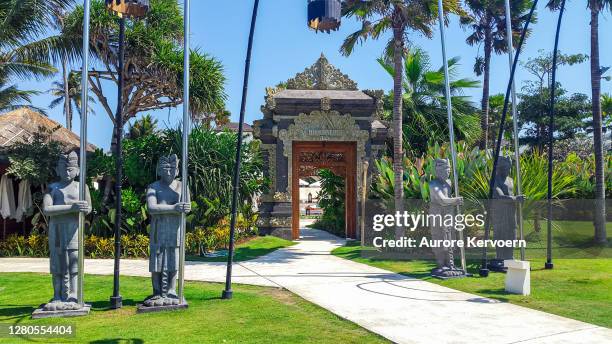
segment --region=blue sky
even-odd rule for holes
[[[345,37],[361,25],[355,21],[344,19],[340,30],[329,34],[311,32],[306,25],[306,0],[262,0],[260,5],[253,50],[246,118],[248,124],[261,117],[260,107],[264,101],[265,87],[272,86],[291,77],[316,61],[323,52],[332,63],[358,83],[360,89],[380,89],[389,90],[392,86],[392,80],[378,65],[375,59],[380,56],[388,36],[378,41],[368,41],[362,46],[358,46],[350,57],[340,56],[338,49]],[[192,4],[192,45],[220,60],[224,66],[226,77],[227,108],[232,112],[232,120],[238,120],[247,39],[253,0],[224,1],[194,0]],[[590,16],[584,0],[568,2],[561,33],[560,50],[566,53],[589,53]],[[538,10],[538,23],[533,26],[533,32],[525,46],[521,61],[537,55],[539,50],[552,51],[557,14],[549,12],[544,6],[546,2],[541,1]],[[468,33],[459,27],[457,18],[453,18],[446,30],[448,56],[461,56],[460,76],[476,78],[472,71],[473,62],[479,48],[468,46],[465,42]],[[560,69],[558,79],[571,92],[581,92],[590,95],[590,75],[588,63]],[[100,106],[94,106],[96,115],[89,117],[89,142],[108,150],[113,124]],[[612,66],[612,41],[607,33],[612,32],[612,14],[608,12],[600,16],[600,57],[602,66]],[[507,55],[494,55],[491,70],[491,94],[504,92],[509,74]],[[441,64],[440,36],[437,31],[432,40],[415,33],[411,35],[413,44],[420,46],[430,54],[432,66],[438,68]],[[162,125],[175,126],[182,113],[182,107],[152,112]],[[21,87],[44,91],[50,88],[51,80],[39,82],[24,82]],[[40,107],[46,107],[52,98],[46,94],[34,97],[33,103]],[[516,74],[517,87],[532,77],[520,67]],[[50,117],[64,124],[61,106],[48,112]],[[105,90],[114,109],[116,91],[110,86]],[[475,89],[468,92],[474,102],[479,103],[481,90]],[[603,81],[602,92],[612,92],[612,82]],[[72,124],[78,133],[79,122],[78,116]]]

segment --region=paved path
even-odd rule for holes
[[[252,261],[236,264],[234,268],[234,282],[267,286],[281,286],[306,299],[325,308],[338,315],[398,343],[546,343],[612,343],[612,330],[589,324],[461,292],[431,283],[403,276],[384,270],[346,260],[330,255],[330,250],[343,245],[345,241],[321,231],[302,229],[303,236],[298,245],[276,251]],[[223,263],[187,262],[185,279],[224,282],[225,272]],[[48,272],[48,263],[47,259],[5,258],[0,260],[0,272],[19,271]],[[122,274],[137,276],[148,276],[146,260],[122,260]],[[86,260],[86,272],[93,274],[112,274],[112,260]]]

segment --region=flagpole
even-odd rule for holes
[[[259,0],[254,0],[248,41],[247,46],[247,50],[243,80],[243,86],[237,136],[237,142],[234,168],[233,175],[233,180],[230,226],[230,232],[228,256],[226,271],[226,277],[225,288],[222,292],[222,299],[230,299],[233,297],[232,284],[232,270],[234,250],[235,229],[237,216],[237,211],[239,187],[241,163],[241,152],[243,140],[243,128],[246,106],[250,68],[252,49],[258,11],[259,5]]]
[[[183,85],[183,109],[182,132],[182,169],[181,174],[182,178],[181,189],[181,196],[182,202],[189,202],[188,175],[188,145],[190,125],[189,103],[190,97],[190,5],[190,0],[184,0],[184,62]],[[178,292],[178,297],[181,304],[185,302],[184,297],[184,277],[185,253],[186,213],[181,213],[181,237],[179,257],[179,269]]]
[[[449,77],[448,62],[446,54],[444,27],[443,4],[442,0],[438,0],[438,9],[440,32],[445,81],[445,94],[447,110],[447,116],[449,131],[449,135],[453,173],[454,193],[456,198],[460,198],[458,175],[456,165],[457,158],[456,157],[456,153],[453,116],[452,111],[452,102],[450,90],[450,82]],[[465,250],[464,245],[460,245],[461,265],[464,274],[467,274],[466,267]],[[463,242],[463,231],[458,231],[459,240]],[[457,206],[457,213],[460,213],[460,206]]]
[[[512,106],[512,110],[514,145],[514,150],[516,170],[516,189],[518,195],[522,195],[522,183],[521,174],[519,135],[518,122],[517,103],[516,92],[514,79],[513,78],[511,88]],[[509,0],[505,0],[505,6],[507,45],[509,64],[509,69],[512,70],[513,60],[513,40],[511,22],[511,13],[510,2]],[[518,217],[519,235],[521,241],[524,237],[523,222],[523,209],[522,202],[519,202],[518,209]],[[521,245],[520,252],[520,259],[521,261],[525,260],[525,248]]]
[[[565,6],[565,0],[562,0],[561,3],[556,30],[553,57],[552,72],[552,78],[550,88],[549,119],[548,148],[548,160],[547,183],[547,237],[546,256],[545,269],[553,269],[554,265],[552,259],[552,199],[553,177],[553,157],[555,105],[556,79],[559,37]]]
[[[83,40],[82,47],[81,95],[81,107],[80,144],[79,200],[86,201],[86,163],[87,141],[88,95],[88,75],[89,53],[89,34],[90,12],[90,0],[84,0]],[[83,287],[84,283],[84,242],[85,220],[85,213],[79,211],[78,244],[78,276],[77,301],[79,305],[84,306]]]

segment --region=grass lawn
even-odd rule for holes
[[[267,236],[259,236],[238,244],[235,249],[234,256],[234,261],[244,261],[253,259],[270,253],[280,248],[288,247],[297,244],[294,242],[269,235]],[[196,261],[221,262],[227,261],[227,256],[213,257],[203,257],[190,255],[186,257],[187,260]]]
[[[553,221],[552,238],[553,258],[612,258],[612,222],[607,222],[606,227],[608,238],[608,245],[593,245],[594,230],[592,222],[588,221]],[[546,258],[546,241],[547,237],[546,224],[545,219],[541,223],[541,231],[534,231],[533,221],[527,220],[524,223],[525,240],[527,240],[526,257],[531,258]]]
[[[356,243],[349,243],[350,246],[337,248],[331,253],[337,256],[402,274],[422,279],[451,288],[563,316],[607,327],[612,329],[612,259],[607,258],[589,259],[554,259],[554,270],[544,270],[544,259],[539,258],[531,260],[531,296],[526,296],[507,294],[504,289],[504,282],[505,274],[499,273],[491,273],[488,278],[482,278],[478,276],[478,264],[469,265],[468,271],[474,274],[475,277],[450,280],[441,280],[430,277],[430,270],[435,266],[431,261],[417,260],[389,260],[365,258],[361,254],[361,247]]]
[[[241,285],[234,285],[234,299],[227,301],[219,298],[223,288],[221,284],[196,282],[186,282],[185,294],[189,304],[189,309],[171,312],[136,314],[135,304],[146,297],[150,288],[149,278],[122,277],[121,284],[125,307],[116,311],[108,310],[108,300],[112,292],[112,277],[87,275],[85,279],[85,289],[86,301],[92,304],[92,313],[88,316],[75,318],[31,320],[30,315],[35,307],[47,301],[52,293],[50,277],[46,274],[22,273],[1,273],[0,279],[0,323],[49,325],[54,324],[76,324],[76,338],[53,339],[57,342],[126,343],[345,343],[386,343],[386,340],[307,301],[285,290]],[[15,338],[0,338],[0,342],[15,343]],[[48,342],[49,339],[28,339],[35,342]]]

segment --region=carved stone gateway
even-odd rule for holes
[[[347,186],[347,237],[355,237],[360,232],[356,230],[358,204],[357,195],[361,193],[364,161],[369,161],[369,169],[373,169],[373,159],[380,157],[385,147],[388,130],[379,120],[382,109],[382,91],[358,91],[356,83],[329,63],[322,54],[315,64],[285,83],[286,88],[268,88],[262,110],[264,117],[254,123],[255,137],[261,140],[265,166],[265,173],[272,183],[269,192],[262,197],[259,226],[262,232],[295,239],[299,237],[298,207],[299,199],[293,195],[299,175],[305,176],[320,168],[329,168],[338,174],[344,175]],[[300,154],[294,156],[296,148]]]

